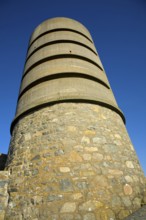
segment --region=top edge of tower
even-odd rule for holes
[[[37,26],[34,30],[31,36],[30,41],[29,43],[31,44],[32,42],[40,36],[41,36],[47,32],[59,29],[70,29],[70,30],[79,32],[84,35],[92,41],[93,41],[91,36],[88,30],[83,24],[76,20],[70,18],[64,17],[53,17],[55,18],[50,18],[44,21]]]

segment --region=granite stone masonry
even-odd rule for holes
[[[8,178],[9,176],[9,172],[7,171],[0,171],[0,220],[4,220],[5,212],[7,207],[8,201],[8,188],[7,190],[8,184],[9,178]]]
[[[62,103],[50,106],[34,112],[21,119],[14,128],[7,165],[7,169],[11,172],[9,188],[9,201],[7,212],[6,219],[88,219],[114,219],[122,219],[141,207],[143,196],[144,181],[143,174],[123,122],[118,114],[111,110],[97,105],[82,103]]]
[[[38,26],[33,33],[30,39],[18,100],[15,117],[11,126],[11,133],[12,135],[5,169],[0,176],[0,185],[2,202],[0,205],[0,220],[122,220],[136,211],[145,203],[146,199],[145,194],[145,178],[134,149],[127,132],[125,125],[125,118],[116,101],[90,34],[88,30],[80,23],[74,20],[67,18],[53,18],[45,21]]]

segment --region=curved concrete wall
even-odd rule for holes
[[[94,51],[94,53],[98,53],[97,52],[92,42],[88,40],[85,36],[81,35],[78,33],[73,32],[68,30],[69,31],[61,31],[61,30],[59,31],[48,33],[35,40],[30,46],[29,50],[27,55],[30,56],[34,51],[40,47],[44,46],[46,44],[57,43],[57,41],[65,41],[63,40],[73,41],[75,43],[80,43],[84,45],[85,47],[89,47],[90,49]]]
[[[49,19],[47,20],[42,23],[37,27],[36,28],[33,33],[30,40],[30,44],[40,36],[48,32],[55,31],[63,29],[67,29],[73,31],[75,31],[83,35],[91,41],[93,41],[91,36],[88,30],[82,24],[75,20],[69,18],[57,17],[59,18],[55,18]]]
[[[83,25],[76,21],[66,18],[53,18],[55,19],[50,19],[44,22],[37,27],[32,35],[28,49],[20,91],[18,100],[18,104],[15,118],[12,124],[12,128],[23,113],[24,114],[35,108],[58,101],[73,101],[82,100],[85,102],[96,102],[99,104],[104,104],[119,113],[124,121],[124,117],[118,107],[108,81],[101,62],[91,37],[87,29]]]
[[[113,97],[112,94],[108,88],[92,80],[90,80],[90,84],[89,85],[89,80],[84,78],[70,77],[66,77],[64,78],[59,78],[51,80],[41,83],[36,86],[35,86],[30,89],[20,97],[18,104],[17,111],[18,115],[29,109],[33,108],[37,105],[45,104],[47,102],[53,102],[61,100],[81,100],[79,99],[85,100],[98,101],[105,102],[109,104],[114,106],[116,109],[116,102]],[[94,92],[97,91],[96,93]]]
[[[98,56],[91,51],[87,48],[86,48],[81,45],[77,45],[74,43],[70,43],[66,42],[68,43],[60,43],[47,46],[42,48],[35,53],[27,60],[24,71],[24,74],[30,70],[33,66],[37,65],[41,62],[44,62],[45,60],[58,58],[62,56],[72,56],[70,57],[74,56],[81,59],[87,59],[88,62],[92,62],[96,65],[101,69],[102,69],[102,65]]]
[[[110,87],[108,80],[106,76],[102,70],[93,64],[81,59],[71,58],[67,58],[53,59],[40,64],[36,66],[28,72],[30,73],[25,75],[24,74],[23,78],[20,91],[20,95],[32,84],[39,81],[39,79],[42,79],[47,77],[50,78],[56,75],[60,74],[60,76],[63,74],[70,75],[74,73],[74,75],[78,75],[81,74],[84,76],[93,77],[94,79],[102,81],[108,87]]]

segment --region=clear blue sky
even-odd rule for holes
[[[135,148],[141,164],[146,175],[146,87],[146,0],[69,0],[11,0],[0,0],[0,87],[0,152],[7,153],[10,139],[10,134],[9,130],[11,122],[14,117],[18,93],[28,42],[30,35],[36,26],[46,19],[54,17],[69,17],[77,20],[84,24],[89,29],[104,67],[119,106],[124,113],[127,121],[126,126]]]

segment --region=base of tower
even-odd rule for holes
[[[142,202],[144,187],[144,175],[142,171],[123,122],[119,114],[107,108],[93,104],[81,103],[60,103],[39,110],[20,119],[14,128],[12,136],[6,168],[10,171],[9,194],[9,200],[5,219],[17,220],[22,219],[44,220],[49,219],[63,220],[76,219],[103,220],[107,219],[114,220],[123,219],[139,208]]]

